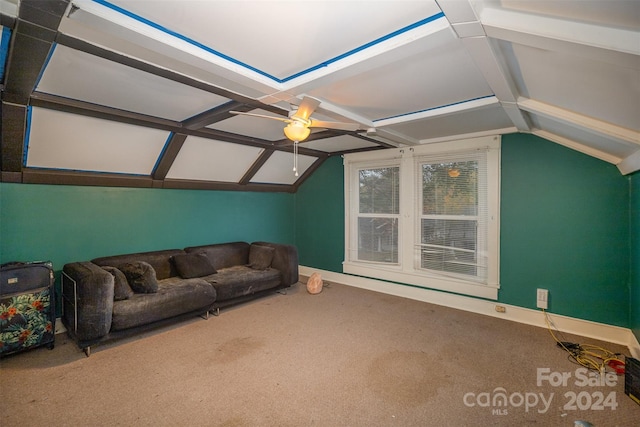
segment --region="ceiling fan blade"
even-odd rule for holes
[[[355,131],[360,129],[360,125],[356,123],[334,122],[325,121],[317,120],[312,119],[310,127],[315,128],[323,128],[340,130],[349,131]]]
[[[229,111],[229,113],[236,115],[242,115],[271,119],[276,120],[288,123],[289,123],[293,122],[289,118],[264,115],[245,112],[235,111]]]
[[[320,104],[319,100],[309,97],[305,96],[302,101],[297,110],[292,116],[292,118],[296,117],[301,118],[305,121],[309,119],[311,115]]]

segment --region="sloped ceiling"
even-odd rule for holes
[[[0,76],[2,83],[2,181],[292,192],[328,157],[344,153],[432,143],[457,138],[516,132],[531,133],[616,165],[623,175],[640,170],[640,2],[633,0],[518,1],[514,0],[327,1],[51,0],[1,0]],[[321,120],[358,123],[359,131],[317,129],[295,148],[282,134],[282,121],[231,114],[233,110],[283,118],[307,96],[321,101],[312,117]]]

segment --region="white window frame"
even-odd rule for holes
[[[351,218],[349,227],[355,230],[359,229],[358,221],[360,217],[379,218],[395,218],[398,222],[398,262],[394,263],[379,262],[373,261],[362,261],[358,260],[358,232],[350,233],[351,238],[350,243],[346,248],[349,248],[348,257],[362,263],[374,264],[378,264],[393,268],[398,266],[402,257],[402,236],[400,232],[402,229],[402,192],[399,196],[399,208],[400,210],[398,214],[361,214],[359,211],[359,171],[366,169],[372,169],[398,167],[401,170],[399,158],[380,161],[370,162],[360,167],[357,165],[351,169],[351,175],[349,180],[351,184],[349,191],[353,195],[355,203],[353,214]],[[400,172],[399,181],[399,188],[402,189],[402,176]]]
[[[356,275],[416,286],[497,300],[499,286],[499,234],[500,192],[500,136],[484,137],[421,145],[417,146],[344,155],[345,197],[345,259],[343,263],[343,273]],[[420,229],[420,211],[417,205],[421,197],[417,177],[421,172],[420,167],[430,155],[447,154],[459,152],[463,156],[476,150],[486,150],[487,160],[487,231],[485,235],[487,239],[487,278],[481,281],[474,277],[459,275],[443,274],[438,271],[420,269],[419,252],[416,248],[421,244]],[[357,259],[357,234],[359,170],[380,167],[396,166],[400,165],[400,203],[398,231],[398,264],[393,264],[362,261]]]

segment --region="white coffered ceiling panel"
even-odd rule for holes
[[[597,117],[601,120],[626,128],[640,130],[640,58],[636,63],[635,68],[602,60],[511,43],[503,42],[500,45],[508,64],[510,73],[514,79],[522,96],[531,98],[591,117]]]
[[[454,112],[450,114],[436,115],[422,119],[409,122],[402,122],[394,125],[386,126],[382,129],[389,129],[422,141],[427,141],[433,139],[456,135],[466,135],[476,133],[485,133],[499,129],[503,132],[514,132],[513,124],[500,105],[495,103],[472,110],[462,110]]]
[[[251,180],[252,183],[266,183],[285,184],[290,185],[295,183],[298,178],[293,172],[294,156],[292,153],[278,151],[273,153],[258,172]],[[304,155],[297,155],[297,169],[300,177],[318,158]]]
[[[364,139],[346,135],[343,135],[334,137],[300,143],[301,147],[327,152],[335,152],[344,151],[367,148],[373,148],[377,147],[377,144]]]
[[[355,1],[216,1],[111,0],[112,4],[170,31],[184,39],[196,42],[207,50],[213,51],[236,63],[281,80],[314,67],[417,22],[440,12],[435,1],[402,1],[400,6],[398,2],[380,1],[367,2]]]
[[[237,115],[222,121],[218,122],[206,127],[213,129],[240,134],[252,137],[273,141],[284,139],[283,129],[287,124],[281,121],[262,118],[249,117],[244,115]],[[264,115],[283,119],[287,117],[280,115],[271,112],[259,109],[255,109],[250,113]]]
[[[226,98],[135,69],[57,44],[37,87],[38,91],[120,109],[173,120],[183,120],[228,101]]]
[[[168,173],[167,178],[176,179],[199,180],[222,182],[238,182],[259,156],[264,149],[235,144],[199,137],[189,136],[185,141],[178,155]]]
[[[379,67],[369,68],[355,75],[309,91],[311,95],[328,100],[334,104],[341,105],[354,112],[373,121],[416,112],[491,95],[492,91],[460,41],[451,30],[437,32],[428,38],[429,42],[420,43],[420,50],[404,60],[412,65],[400,68],[396,62],[385,63]],[[455,81],[456,85],[447,85],[442,82]]]
[[[151,174],[167,140],[170,132],[77,115],[41,108],[33,108],[30,118],[31,125],[28,141],[26,166],[32,167],[145,175]]]

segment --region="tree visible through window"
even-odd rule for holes
[[[358,194],[359,198],[358,233],[358,249],[357,256],[358,260],[388,263],[398,263],[398,231],[399,209],[399,167],[383,167],[359,170],[359,186]]]
[[[420,255],[420,268],[474,276],[478,276],[479,270],[477,251],[479,222],[478,211],[478,160],[467,161],[426,163],[421,164],[422,176],[421,230]]]
[[[497,135],[421,145],[411,147],[345,155],[345,259],[342,270],[348,274],[492,299],[496,299],[499,286],[499,241],[500,139]]]

